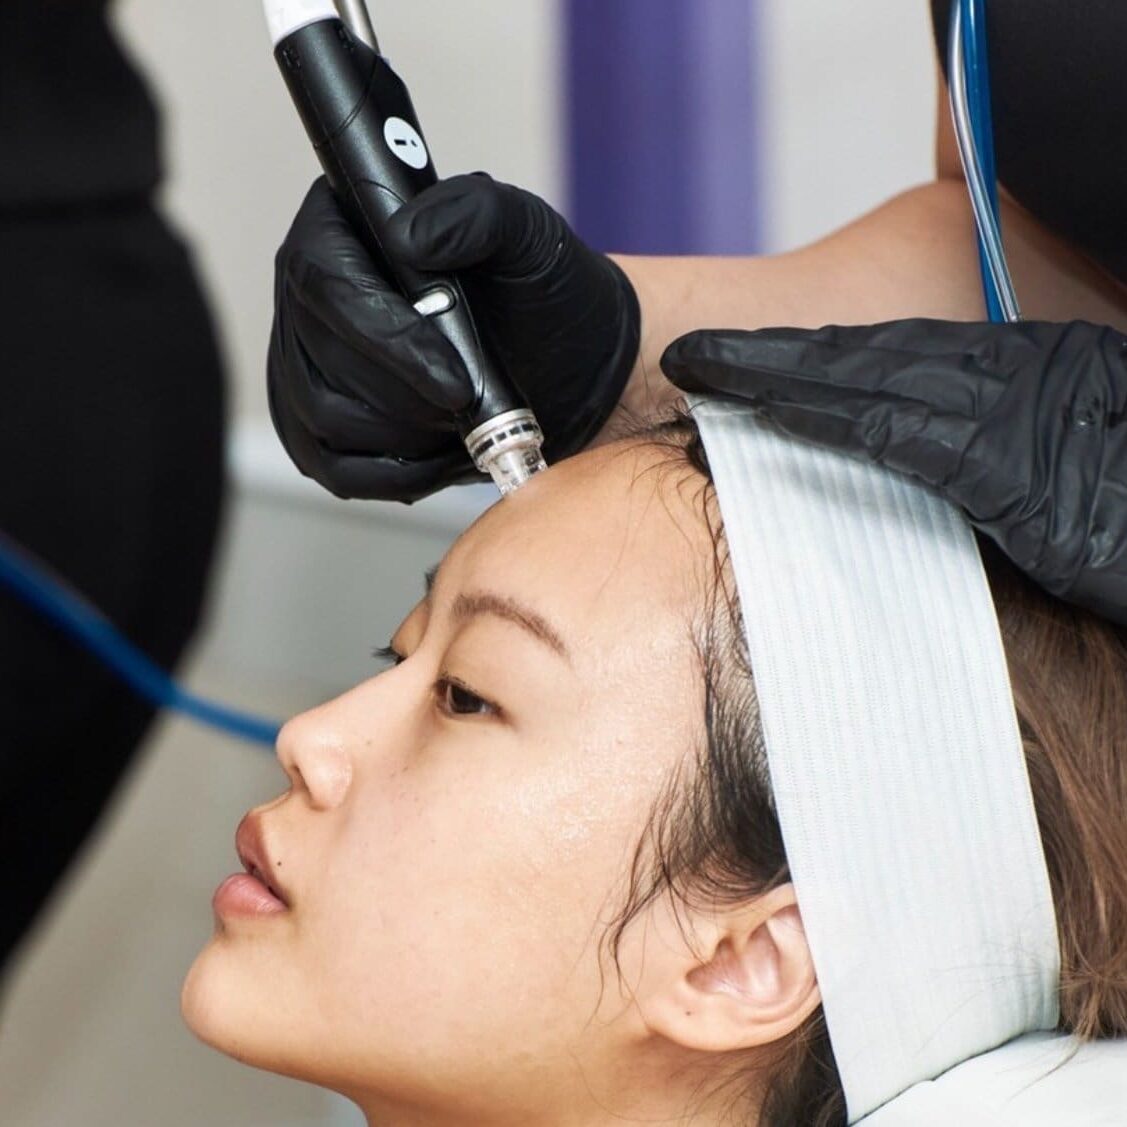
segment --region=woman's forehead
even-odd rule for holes
[[[493,507],[455,544],[439,572],[442,588],[485,588],[539,607],[542,614],[589,635],[645,627],[648,618],[656,631],[659,618],[675,618],[681,627],[695,614],[713,551],[697,488],[685,488],[688,471],[677,451],[634,442],[616,444],[576,456],[551,468]]]

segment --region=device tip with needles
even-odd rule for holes
[[[279,66],[328,180],[345,214],[373,257],[388,271],[417,312],[439,328],[458,351],[474,389],[473,407],[458,419],[460,432],[476,468],[489,475],[504,496],[547,467],[542,455],[543,435],[535,417],[517,388],[486,352],[458,279],[415,270],[388,259],[381,234],[394,212],[438,179],[407,89],[379,52],[378,41],[365,0],[265,0],[265,12]]]

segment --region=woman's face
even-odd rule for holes
[[[663,781],[703,740],[701,681],[691,627],[713,556],[696,489],[679,472],[652,472],[667,455],[621,445],[581,456],[547,472],[490,511],[456,543],[439,568],[428,597],[407,616],[392,642],[403,662],[286,725],[277,748],[291,788],[253,814],[242,839],[260,835],[257,860],[289,907],[270,902],[259,912],[238,887],[218,897],[216,933],[192,968],[184,990],[185,1018],[201,1038],[251,1064],[307,1078],[387,1109],[453,1110],[470,1122],[508,1106],[516,1120],[548,1096],[585,1101],[639,1028],[612,969],[600,957],[600,939],[624,900],[633,854]]]

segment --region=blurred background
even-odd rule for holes
[[[911,184],[931,178],[935,70],[926,3],[896,0],[513,0],[369,0],[381,43],[410,87],[441,175],[481,168],[547,197],[600,249],[654,253],[772,253],[812,240]],[[163,116],[164,206],[192,247],[218,322],[230,383],[227,511],[206,622],[181,673],[198,690],[281,718],[331,696],[373,672],[370,650],[383,643],[420,590],[420,573],[492,498],[485,487],[456,491],[410,509],[338,501],[298,476],[273,436],[265,405],[264,355],[271,320],[272,256],[317,168],[273,63],[258,2],[119,0],[114,17],[129,51],[154,91]],[[233,830],[244,809],[280,791],[284,778],[269,755],[166,717],[158,722],[99,829],[21,952],[0,996],[0,1122],[21,1126],[355,1124],[348,1105],[314,1089],[244,1069],[198,1045],[180,1024],[176,999],[186,967],[210,931],[209,897],[218,881],[236,867]]]

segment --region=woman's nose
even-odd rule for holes
[[[328,704],[300,715],[289,721],[279,733],[276,747],[278,757],[295,790],[307,794],[310,802],[316,809],[331,809],[341,804],[347,794],[353,778],[353,763],[345,733],[334,721],[333,704]]]

